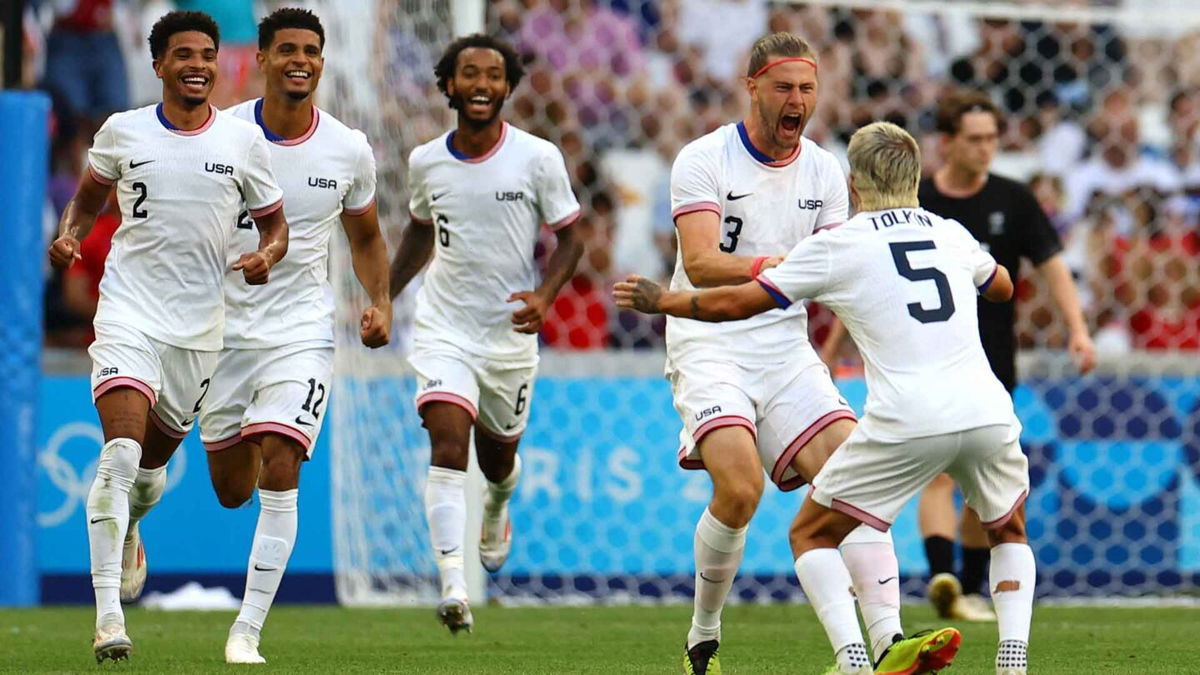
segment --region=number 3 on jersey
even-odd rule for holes
[[[889,244],[896,268],[901,276],[914,282],[934,281],[939,297],[939,305],[935,308],[927,309],[917,302],[907,304],[908,313],[920,323],[946,322],[954,313],[955,307],[948,280],[944,273],[934,267],[920,268],[912,268],[907,255],[912,251],[935,250],[934,241],[924,240],[923,241],[895,242]]]
[[[719,245],[719,249],[726,253],[732,253],[736,250],[743,223],[743,219],[733,216],[727,216],[723,222],[733,227],[729,231],[725,233],[729,240],[728,244],[722,241]]]

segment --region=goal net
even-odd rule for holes
[[[663,322],[617,311],[607,294],[612,282],[632,272],[661,279],[669,274],[675,247],[667,192],[670,163],[682,144],[744,114],[748,100],[739,79],[751,42],[768,31],[792,30],[813,43],[821,61],[821,102],[806,135],[841,157],[854,129],[876,118],[898,122],[919,137],[929,169],[939,158],[931,114],[939,98],[958,86],[983,89],[1003,107],[1007,119],[994,171],[1029,183],[1058,230],[1101,356],[1096,374],[1078,377],[1065,355],[1066,329],[1048,286],[1036,270],[1024,269],[1018,292],[1019,389],[1015,396],[1033,476],[1028,514],[1042,597],[1162,597],[1194,593],[1200,581],[1200,296],[1200,154],[1200,8],[1184,0],[1132,0],[1087,3],[876,1],[770,3],[757,0],[494,0],[483,10],[485,30],[512,40],[529,59],[528,75],[505,107],[507,119],[561,147],[585,213],[577,225],[589,248],[577,275],[565,288],[542,335],[542,366],[522,447],[526,470],[512,506],[515,548],[503,572],[488,579],[488,593],[504,602],[655,602],[689,598],[692,581],[692,532],[711,491],[705,475],[675,466],[679,423],[662,373]],[[394,344],[372,353],[359,346],[356,325],[362,296],[343,251],[335,256],[341,323],[333,425],[336,574],[340,599],[348,603],[425,603],[434,599],[436,584],[422,504],[429,441],[412,406],[413,380],[404,367],[412,289],[397,304]],[[454,123],[432,76],[433,63],[454,32],[450,0],[324,3],[330,33],[323,104],[340,118],[368,132],[379,164],[379,209],[392,251],[407,220],[404,163],[410,150]],[[780,494],[769,488],[754,519],[735,594],[744,601],[781,600],[799,594],[785,535],[804,492]],[[920,594],[928,573],[912,504],[893,528],[906,591]],[[866,392],[852,345],[840,353],[839,386],[860,411]],[[813,341],[823,341],[830,314],[810,307]]]

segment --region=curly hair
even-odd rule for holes
[[[192,31],[197,31],[207,34],[213,41],[215,47],[219,50],[220,42],[220,36],[218,26],[211,16],[206,13],[197,11],[172,11],[162,16],[153,26],[148,39],[152,58],[156,60],[162,57],[166,51],[171,36],[177,33]]]
[[[478,33],[458,38],[448,45],[434,68],[438,89],[448,98],[450,107],[454,108],[456,104],[447,89],[447,83],[454,75],[459,54],[464,50],[470,48],[482,48],[495,50],[503,57],[505,65],[505,74],[511,91],[517,87],[525,73],[521,57],[510,43],[500,38]]]
[[[312,31],[318,35],[322,51],[325,44],[325,34],[324,29],[318,17],[311,10],[295,8],[281,8],[262,19],[258,26],[258,48],[263,51],[269,48],[277,31],[284,29],[300,29]]]

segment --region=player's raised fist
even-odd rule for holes
[[[246,284],[255,285],[261,285],[267,283],[271,264],[267,255],[261,251],[256,251],[242,254],[237,262],[233,265],[232,270],[242,270]]]
[[[514,325],[514,330],[521,333],[534,334],[539,332],[547,315],[550,302],[537,293],[530,291],[520,291],[512,294],[507,298],[506,302],[524,302],[525,306],[515,311],[512,315],[511,320]]]
[[[629,275],[626,281],[615,284],[614,289],[614,297],[618,306],[623,308],[632,309],[644,313],[658,313],[662,289],[659,285],[638,275]]]
[[[73,237],[65,235],[55,240],[52,244],[49,250],[50,263],[56,268],[64,269],[70,266],[74,260],[81,259],[80,248],[80,243]]]
[[[390,305],[380,306],[372,306],[364,310],[360,324],[360,337],[363,345],[372,349],[384,346],[390,342],[390,331],[392,320],[392,311]]]

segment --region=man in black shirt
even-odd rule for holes
[[[988,172],[997,150],[1002,118],[998,107],[983,93],[968,91],[949,96],[938,105],[937,128],[942,135],[945,164],[919,185],[919,201],[924,210],[961,222],[992,256],[1009,270],[1016,285],[1022,256],[1030,261],[1048,286],[1050,295],[1066,322],[1069,331],[1068,352],[1081,374],[1089,371],[1095,366],[1095,355],[1070,271],[1060,254],[1062,246],[1058,236],[1030,191],[1022,184]],[[954,484],[948,475],[942,474],[927,487],[919,502],[919,518],[932,577],[928,595],[941,616],[967,620],[995,620],[981,595],[989,559],[988,542],[975,512],[965,508],[961,524],[963,564],[959,579],[953,575],[955,529]],[[979,303],[978,314],[981,339],[992,369],[1011,394],[1016,385],[1015,301],[1006,303]]]

